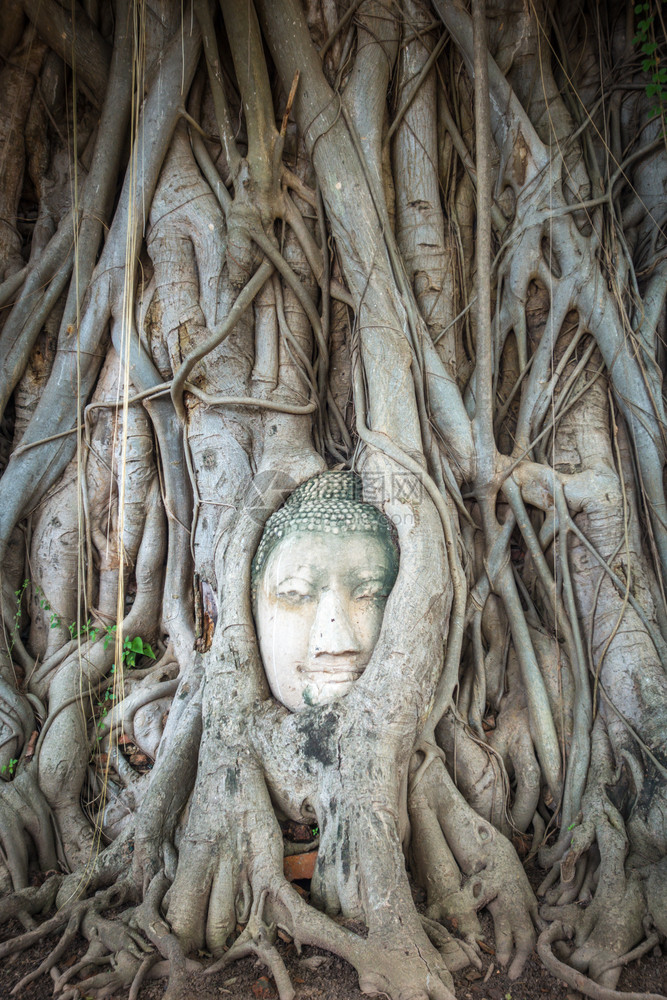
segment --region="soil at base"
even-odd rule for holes
[[[483,913],[482,924],[487,944],[483,957],[483,969],[479,972],[471,967],[455,974],[454,979],[457,1000],[579,1000],[580,994],[553,977],[542,965],[536,953],[532,954],[519,979],[512,981],[497,963],[493,951],[493,930],[491,918]],[[305,946],[298,955],[295,945],[278,940],[277,945],[295,989],[295,1000],[363,1000],[355,970],[343,960],[319,949]],[[276,1000],[278,994],[269,971],[254,958],[246,958],[210,976],[192,975],[189,981],[189,990],[182,1000]],[[622,992],[667,994],[667,958],[659,947],[623,970],[617,989]],[[0,963],[0,1000],[9,1000],[18,981],[37,968],[58,941],[53,937]],[[53,982],[49,974],[41,976],[15,994],[21,1000],[53,1000]],[[163,1000],[167,980],[163,979],[144,983],[138,1000]],[[86,943],[82,941],[67,951],[57,965],[61,973],[76,963],[85,953]],[[13,920],[1,928],[3,940],[21,933],[24,928]],[[127,1000],[129,990],[111,993],[106,1000]],[[539,881],[539,873],[535,870],[527,872],[536,886]],[[211,958],[202,957],[202,964],[212,964]],[[80,997],[85,1000],[87,994],[83,990]]]
[[[454,976],[457,1000],[576,1000],[580,995],[552,977],[541,964],[536,954],[532,955],[519,979],[511,982],[504,969],[497,967],[493,955],[484,955],[484,968],[481,973],[469,968]],[[311,947],[303,947],[300,957],[293,945],[280,942],[279,948],[295,988],[297,1000],[363,1000],[354,969],[341,959]],[[249,957],[209,977],[191,976],[190,993],[184,1000],[252,1000],[272,1000],[278,996],[269,972],[255,960]],[[651,954],[623,970],[618,989],[636,993],[663,993],[667,983],[667,958],[663,955]],[[0,999],[9,1000],[13,988],[22,977],[38,967],[57,941],[53,938],[5,961],[0,969]],[[47,974],[24,987],[18,995],[20,1000],[53,1000],[53,982]],[[145,983],[138,1000],[163,1000],[166,979]],[[61,972],[75,963],[85,950],[83,944],[65,955],[58,965]],[[5,937],[20,933],[20,925],[5,926]],[[127,1000],[127,991],[113,993],[107,1000]],[[312,961],[317,955],[321,961]]]

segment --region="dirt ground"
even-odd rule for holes
[[[542,966],[534,953],[528,962],[520,979],[511,982],[503,970],[496,968],[492,955],[486,956],[485,967],[481,973],[471,969],[455,974],[456,1000],[576,1000],[580,995],[553,978]],[[357,1000],[362,998],[354,969],[342,960],[313,948],[304,947],[299,957],[293,946],[280,943],[280,950],[296,990],[296,1000]],[[278,996],[267,970],[249,957],[210,977],[193,976],[190,982],[192,1000],[271,1000]],[[667,958],[653,954],[634,963],[623,972],[619,985],[620,990],[638,993],[664,991],[667,985]],[[0,998],[9,998],[14,985],[27,973],[36,968],[49,951],[49,943],[43,942],[40,946],[8,959],[0,969]],[[22,989],[19,1000],[51,1000],[53,983],[47,974]],[[147,982],[140,992],[139,1000],[163,1000],[166,980]],[[61,972],[86,950],[82,946],[71,951],[59,965]],[[114,994],[110,1000],[127,1000],[127,991]]]
[[[533,952],[519,979],[511,982],[504,969],[497,967],[492,947],[493,938],[490,918],[483,916],[482,921],[488,944],[483,957],[484,967],[481,973],[469,967],[454,976],[457,1000],[577,1000],[581,995],[550,975]],[[364,996],[359,989],[355,970],[341,959],[315,948],[304,947],[300,956],[293,945],[279,941],[278,946],[296,991],[296,1000],[360,1000]],[[273,1000],[278,994],[268,971],[253,958],[247,958],[211,976],[192,975],[187,1000]],[[667,958],[658,947],[654,952],[633,963],[623,971],[618,987],[620,991],[638,993],[667,993]],[[8,1000],[16,983],[25,975],[38,967],[58,940],[54,937],[23,953],[12,956],[0,964],[0,1000]],[[47,973],[25,987],[17,994],[21,1000],[52,1000],[54,984]],[[146,982],[139,993],[139,1000],[162,1000],[167,980]],[[86,949],[82,940],[79,945],[71,948],[57,965],[61,972],[75,963]],[[13,923],[2,928],[2,940],[21,932],[20,925]],[[108,1000],[127,1000],[128,991],[115,992]]]

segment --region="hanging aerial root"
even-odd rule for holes
[[[662,994],[640,993],[619,991],[602,986],[555,957],[551,949],[551,945],[558,941],[571,939],[574,935],[574,929],[560,921],[556,921],[540,934],[537,944],[537,950],[540,958],[548,970],[556,977],[576,989],[595,1000],[667,1000]]]

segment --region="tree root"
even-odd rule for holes
[[[634,948],[623,956],[609,961],[598,970],[600,974],[617,967],[624,967],[633,961],[637,960],[643,956],[660,943],[660,936],[656,931],[647,936],[644,942]]]
[[[132,982],[129,993],[128,1000],[138,1000],[139,993],[141,986],[149,973],[160,960],[158,954],[154,953],[146,956],[141,963]]]
[[[550,947],[554,942],[573,938],[575,929],[557,920],[540,934],[537,944],[538,954],[547,969],[555,976],[569,985],[595,1000],[667,1000],[664,996],[660,994],[627,992],[619,991],[602,986],[555,957]]]
[[[128,920],[129,926],[142,932],[167,962],[167,970],[169,981],[164,1000],[179,1000],[187,994],[186,983],[187,973],[196,970],[201,970],[201,966],[186,959],[181,943],[172,932],[160,913],[160,908],[167,890],[171,884],[164,871],[160,871],[152,880],[145,895],[143,903],[132,912]],[[141,967],[134,970],[133,981],[140,975]],[[147,958],[142,955],[142,966]],[[148,968],[142,975],[148,974]]]
[[[125,912],[116,920],[106,919],[100,911],[124,901],[135,892],[130,877],[88,899],[71,902],[46,923],[0,946],[3,955],[20,951],[67,924],[58,943],[39,967],[23,978],[13,989],[12,995],[20,995],[23,988],[50,970],[55,979],[54,992],[65,998],[78,998],[83,993],[102,998],[122,989],[129,989],[130,998],[136,999],[144,979],[170,976],[165,997],[169,1000],[180,1000],[187,992],[187,975],[201,971],[201,964],[185,958],[180,944],[161,917],[159,911],[169,881],[162,871],[150,884],[143,903]],[[56,963],[79,932],[90,941],[89,948],[80,961],[60,975],[55,970]],[[33,895],[31,900],[14,899],[14,907],[52,900],[58,885],[52,885],[48,894]],[[85,971],[94,973],[72,985],[72,979]],[[99,971],[99,966],[112,965],[111,970]]]
[[[92,942],[81,960],[73,965],[54,980],[54,994],[63,991],[68,982],[85,970],[91,967],[107,965],[111,964],[112,960],[112,956],[107,953],[100,942]]]
[[[102,891],[90,899],[80,900],[62,908],[51,918],[45,922],[21,935],[0,943],[0,958],[23,951],[47,936],[57,931],[65,925],[69,925],[71,921],[77,919],[77,926],[86,919],[87,914],[100,911],[118,905],[127,899],[132,890],[131,883],[127,880]],[[109,928],[115,928],[119,926],[109,921],[104,921]],[[103,919],[98,917],[99,922]]]
[[[44,974],[51,971],[77,935],[82,917],[81,911],[75,913],[70,917],[67,926],[58,943],[37,968],[22,978],[11,990],[11,995],[21,995],[24,988]]]
[[[435,758],[417,786],[411,789],[409,802],[412,820],[422,824],[425,839],[431,842],[427,870],[436,871],[435,864],[440,855],[439,866],[444,873],[450,870],[454,858],[464,878],[456,891],[442,891],[437,884],[431,886],[427,878],[429,893],[429,916],[456,917],[459,929],[471,944],[482,933],[478,931],[471,939],[471,930],[476,932],[474,913],[486,905],[493,916],[498,960],[504,965],[511,961],[509,972],[511,978],[517,978],[534,946],[535,936],[533,925],[540,926],[536,901],[513,846],[499,831],[472,810],[454,784],[447,770],[440,760]],[[447,880],[451,887],[451,872]]]
[[[473,946],[467,941],[453,936],[441,923],[426,916],[421,915],[422,924],[429,938],[443,958],[450,972],[455,972],[472,965],[479,970],[483,968],[477,945]]]
[[[62,874],[52,874],[40,887],[27,887],[11,894],[0,901],[0,924],[14,918],[22,919],[22,916],[44,912],[50,909],[54,902],[64,878]]]
[[[266,924],[262,918],[262,914],[268,893],[266,890],[260,897],[258,904],[254,906],[245,929],[226,954],[207,970],[205,975],[211,975],[236,960],[254,954],[270,971],[275,981],[280,1000],[293,1000],[295,992],[283,961],[275,947],[277,931],[275,923]]]

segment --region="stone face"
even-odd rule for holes
[[[361,482],[354,473],[326,472],[307,481],[292,494],[284,506],[270,518],[253,563],[253,585],[254,607],[260,651],[272,695],[292,711],[300,711],[312,705],[326,704],[344,695],[361,675],[369,661],[380,632],[386,601],[397,575],[398,553],[389,522],[379,510],[361,500]]]
[[[395,554],[377,535],[361,532],[332,534],[308,530],[290,533],[275,546],[258,580],[255,615],[261,654],[270,688],[275,698],[292,711],[300,711],[311,705],[326,704],[345,694],[363,672],[371,656],[381,628],[385,605],[395,578]]]

